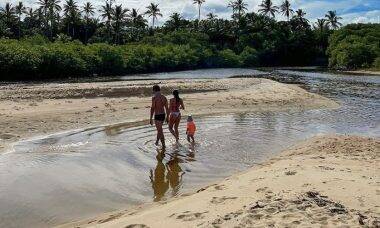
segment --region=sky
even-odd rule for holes
[[[306,11],[306,17],[312,22],[316,21],[317,18],[321,18],[330,10],[336,10],[338,15],[342,18],[341,22],[344,24],[361,22],[365,23],[369,22],[374,23],[380,23],[380,0],[290,0],[292,8],[296,10],[300,8]],[[116,4],[121,4],[125,7],[130,8],[137,8],[141,14],[145,11],[145,7],[152,2],[159,4],[163,17],[159,19],[159,24],[165,21],[173,12],[179,12],[184,18],[191,19],[195,19],[198,15],[197,6],[193,4],[193,0],[116,0]],[[206,0],[203,6],[201,15],[203,18],[210,12],[217,14],[219,18],[231,18],[231,9],[227,7],[229,0]],[[248,10],[257,12],[259,8],[258,6],[262,0],[244,0],[248,5]],[[95,7],[99,7],[105,0],[77,0],[81,6],[88,1],[92,3]],[[7,2],[11,2],[14,6],[19,0],[0,0],[0,8]],[[24,4],[36,7],[36,0],[23,0]],[[273,0],[275,5],[280,5],[283,0]],[[284,19],[282,15],[276,18],[280,20]]]

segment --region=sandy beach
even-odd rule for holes
[[[258,164],[245,172],[237,174],[188,194],[183,194],[165,201],[146,204],[63,225],[63,227],[253,227],[275,227],[298,226],[302,227],[361,226],[376,227],[380,226],[379,191],[380,184],[378,162],[379,164],[380,140],[355,136],[326,135],[313,138],[292,147],[266,162]],[[155,84],[160,84],[166,96],[174,89],[180,89],[187,108],[184,114],[205,115],[261,111],[323,109],[340,107],[338,103],[330,99],[306,91],[298,86],[279,83],[268,79],[246,78],[228,79],[166,80],[79,83],[19,84],[0,85],[0,126],[2,130],[0,136],[0,153],[9,149],[14,142],[28,138],[62,131],[123,122],[147,124],[150,106],[151,87]]]
[[[212,184],[189,195],[185,195],[165,202],[143,205],[135,208],[112,213],[77,223],[67,224],[62,227],[296,227],[380,227],[379,191],[380,181],[378,173],[380,172],[379,166],[380,140],[376,139],[350,136],[326,135],[312,138],[289,149],[272,159],[247,171],[228,178],[219,183]]]
[[[318,95],[310,93],[295,85],[283,84],[266,79],[246,78],[242,79],[236,78],[234,79],[226,79],[172,80],[132,81],[81,83],[10,84],[0,86],[0,129],[0,153],[8,149],[13,142],[23,139],[62,131],[121,122],[129,122],[144,121],[149,118],[151,87],[155,84],[161,84],[164,95],[169,95],[174,88],[181,90],[187,109],[184,114],[202,115],[224,113],[230,113],[265,110],[327,108],[339,107],[336,102]]]

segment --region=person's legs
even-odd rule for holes
[[[165,148],[165,140],[162,125],[163,127],[163,122],[161,121],[157,121],[156,119],[155,123],[157,131],[157,142],[156,142],[158,146],[158,140],[162,140],[161,141],[163,148]]]
[[[175,136],[177,143],[179,140],[179,130],[178,130],[181,119],[181,115],[180,115],[176,118],[174,126],[175,133],[174,137]]]
[[[175,132],[173,128],[174,124],[175,124],[176,118],[174,115],[170,115],[169,120],[169,130],[174,137],[176,137]]]

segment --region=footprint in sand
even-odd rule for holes
[[[8,140],[16,137],[17,136],[9,133],[5,133],[0,135],[0,139],[4,140]]]
[[[228,197],[225,196],[221,197],[213,197],[211,201],[210,202],[214,204],[219,204],[225,202],[227,200],[233,200],[238,198],[236,197]]]
[[[150,227],[144,224],[132,224],[125,227],[126,228],[148,228]]]
[[[284,175],[294,175],[298,172],[294,171],[288,171],[284,173],[286,174]]]
[[[179,219],[183,221],[192,221],[204,218],[204,214],[208,213],[208,211],[203,212],[199,212],[191,213],[188,211],[184,212],[184,213],[177,216],[176,219]]]
[[[217,190],[222,190],[226,189],[225,185],[216,185],[214,188]]]
[[[108,222],[119,218],[122,217],[123,213],[118,213],[116,214],[110,215],[108,218],[104,219],[98,221],[98,224],[100,224]]]

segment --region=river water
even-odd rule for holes
[[[278,81],[298,84],[309,91],[334,99],[342,105],[338,110],[321,110],[274,112],[262,112],[195,118],[199,130],[196,136],[197,142],[193,147],[182,140],[179,146],[171,141],[165,153],[153,146],[155,135],[154,127],[146,126],[131,126],[131,124],[120,124],[72,131],[20,142],[14,145],[14,149],[0,156],[0,227],[47,227],[142,203],[163,200],[196,189],[209,183],[216,181],[261,162],[300,141],[315,135],[329,133],[350,134],[380,137],[380,77],[339,75],[315,72],[279,71],[277,76],[261,75]],[[199,71],[194,71],[194,77],[190,72],[186,72],[186,78],[199,78]]]

